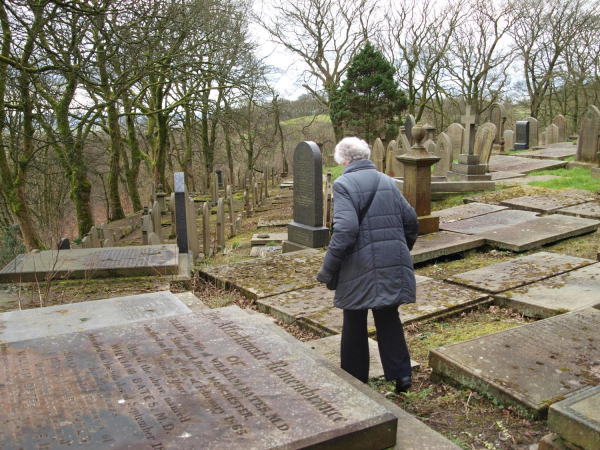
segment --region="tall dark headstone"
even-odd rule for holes
[[[288,226],[288,240],[294,243],[313,248],[326,246],[329,241],[329,229],[323,226],[322,155],[318,146],[314,142],[306,141],[300,143],[295,150],[293,160],[294,179],[293,200],[294,220]]]
[[[187,232],[187,218],[186,214],[187,206],[187,193],[185,185],[185,177],[184,172],[176,172],[174,175],[175,207],[177,238],[177,244],[180,254],[187,254],[189,246]]]
[[[216,169],[215,172],[217,174],[218,186],[219,188],[223,188],[223,184],[222,171],[221,169]]]
[[[530,121],[516,121],[516,141],[514,144],[514,150],[524,150],[529,149],[530,125]]]
[[[70,248],[70,240],[67,238],[63,238],[59,241],[58,246],[58,250],[69,250]]]

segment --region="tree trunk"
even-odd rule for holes
[[[122,97],[125,113],[127,114],[126,118],[127,128],[127,140],[131,154],[131,166],[129,166],[127,155],[125,151],[123,151],[123,157],[126,162],[126,170],[125,175],[130,199],[131,199],[133,210],[138,211],[143,208],[141,199],[137,185],[138,176],[141,162],[141,155],[135,127],[135,120],[132,111],[131,102],[126,93]]]

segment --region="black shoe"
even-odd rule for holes
[[[410,389],[412,385],[410,377],[406,377],[398,380],[396,380],[396,384],[395,393],[397,394],[406,393]]]

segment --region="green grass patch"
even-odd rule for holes
[[[343,169],[341,165],[337,165],[339,166],[329,167],[323,167],[323,174],[327,174],[327,170],[331,170],[332,176],[332,181],[334,181],[340,176],[341,176]]]
[[[296,118],[281,122],[281,125],[296,125],[300,124],[303,125],[307,125],[311,123],[330,123],[330,119],[328,115],[317,115],[316,117],[312,116],[305,116]]]
[[[592,179],[591,176],[590,170],[582,168],[576,168],[568,169],[562,168],[560,169],[540,171],[529,174],[530,176],[541,175],[551,175],[560,176],[561,178],[552,180],[542,181],[533,181],[527,184],[531,186],[536,186],[554,189],[563,189],[572,188],[597,192],[600,188],[600,180]]]

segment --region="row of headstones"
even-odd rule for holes
[[[107,223],[103,222],[99,227],[93,226],[87,234],[82,238],[81,247],[84,248],[104,248],[113,247],[115,242],[118,240],[114,233],[109,229]],[[128,226],[120,227],[121,238],[129,234],[139,228],[139,224],[132,220]],[[68,239],[61,239],[59,246],[61,250],[70,248],[70,243]]]
[[[516,142],[508,149],[523,150],[540,145],[547,145],[567,141],[567,121],[565,117],[561,115],[557,115],[554,119],[553,123],[548,126],[543,132],[539,133],[539,124],[536,118],[530,117],[524,119],[516,122]]]

